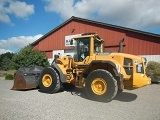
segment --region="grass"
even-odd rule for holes
[[[0,77],[4,77],[8,74],[10,74],[14,75],[14,74],[16,70],[7,70],[9,71],[0,70]]]

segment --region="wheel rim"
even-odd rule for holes
[[[52,83],[52,79],[51,75],[47,74],[45,74],[42,79],[42,82],[45,87],[50,87]]]
[[[92,91],[96,94],[99,95],[100,95],[104,94],[107,90],[107,84],[104,79],[100,78],[97,78],[93,80],[91,86]]]

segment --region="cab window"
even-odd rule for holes
[[[124,58],[124,64],[123,62],[124,66],[123,66],[127,75],[132,75],[133,71],[133,64],[132,59],[128,58]]]
[[[143,65],[144,64],[140,63],[136,65],[136,72],[139,73],[144,73]]]
[[[96,40],[94,42],[94,51],[98,53],[102,52],[101,51],[101,42],[100,42]]]

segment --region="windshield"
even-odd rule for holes
[[[83,61],[89,54],[89,46],[90,38],[79,38],[75,40],[75,46],[74,53],[74,57],[75,61]]]

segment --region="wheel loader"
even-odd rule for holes
[[[30,86],[26,84],[32,84],[39,87],[42,92],[47,93],[56,93],[62,88],[63,84],[68,83],[73,85],[77,87],[84,87],[86,93],[91,100],[103,102],[108,102],[112,100],[117,94],[117,93],[121,92],[125,89],[133,89],[141,87],[147,85],[151,83],[151,79],[146,75],[146,59],[141,57],[129,54],[122,53],[122,46],[124,39],[121,40],[119,46],[120,44],[119,52],[108,51],[104,52],[104,40],[99,37],[98,34],[92,33],[85,33],[71,39],[70,44],[74,46],[74,56],[67,55],[62,57],[59,55],[55,55],[54,61],[50,67],[40,69],[38,73],[33,74],[32,82],[25,82],[27,78],[22,79],[24,80],[19,80],[18,77],[14,80],[15,83],[12,89],[29,89],[24,85]],[[23,83],[22,87],[17,86],[19,83]],[[24,77],[23,72],[20,76]],[[15,77],[20,74],[16,73]],[[17,81],[24,81],[18,83]]]

